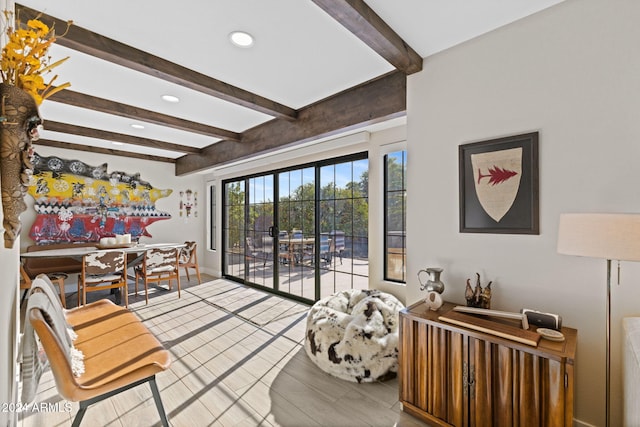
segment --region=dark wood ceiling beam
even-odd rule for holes
[[[103,36],[73,24],[65,36],[57,39],[55,43],[152,76],[176,84],[276,117],[292,120],[296,118],[296,111],[289,107],[234,86],[148,53]],[[16,3],[16,11],[24,22],[39,15],[41,20],[50,26],[54,24],[59,31],[66,28],[67,22]]]
[[[33,142],[33,145],[38,146],[45,146],[65,149],[95,153],[106,154],[116,156],[133,158],[170,163],[176,163],[176,159],[158,156],[154,156],[127,151],[94,147],[71,143],[57,141],[44,139],[40,139]]]
[[[395,67],[408,75],[421,71],[423,61],[420,55],[416,52],[362,0],[311,0],[360,39],[371,48]]]
[[[403,72],[398,71],[348,90],[299,110],[298,120],[294,122],[276,119],[253,128],[243,133],[242,143],[222,141],[203,149],[200,155],[188,154],[176,160],[176,175],[184,175],[256,155],[270,152],[275,150],[350,130],[354,130],[368,125],[404,115],[406,111],[406,76]]]
[[[142,121],[172,128],[184,131],[196,133],[207,136],[236,141],[240,141],[240,134],[226,130],[191,121],[120,103],[102,98],[95,97],[66,89],[52,95],[48,100],[58,102],[69,105]]]
[[[157,140],[139,137],[97,129],[84,127],[65,123],[45,120],[43,126],[45,130],[99,139],[103,140],[119,142],[151,148],[174,151],[186,154],[186,153],[199,154],[202,150],[196,147],[175,144]]]

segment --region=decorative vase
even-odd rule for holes
[[[442,268],[429,268],[418,271],[418,278],[421,285],[420,290],[426,290],[429,292],[433,291],[441,294],[444,290],[444,283],[440,280],[440,276],[443,270]],[[420,275],[424,272],[427,276],[427,280],[423,281],[424,274]]]
[[[5,248],[12,248],[21,231],[20,214],[26,210],[24,196],[31,181],[33,170],[31,159],[33,153],[31,141],[37,139],[37,128],[41,123],[36,102],[30,94],[20,88],[0,82],[0,178],[3,214],[3,220]]]
[[[425,297],[425,302],[430,309],[434,311],[437,311],[444,303],[444,302],[439,292],[433,291],[429,291],[426,298]]]

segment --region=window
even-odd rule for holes
[[[384,158],[384,276],[385,280],[406,283],[406,150],[389,153]]]

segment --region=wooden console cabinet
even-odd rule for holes
[[[420,302],[403,310],[400,315],[399,382],[400,399],[404,411],[432,425],[441,426],[573,426],[574,362],[576,348],[577,330],[563,327],[564,343],[541,339],[537,347],[527,345],[440,321],[438,317],[453,308],[453,304],[447,303],[437,311],[431,311],[424,303]]]

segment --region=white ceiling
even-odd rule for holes
[[[68,0],[18,0],[19,3],[63,20],[73,20],[76,25],[285,105],[296,110],[395,69],[340,24],[309,0],[183,0],[179,3],[162,0],[116,0],[104,1]],[[53,71],[59,75],[57,83],[70,82],[74,91],[233,131],[239,133],[272,119],[272,117],[54,44],[50,52],[54,60],[68,56],[69,60]],[[366,0],[367,4],[423,58],[553,5],[562,0]],[[219,139],[147,123],[142,131],[131,128],[133,120],[46,100],[39,109],[46,124],[40,136],[45,139],[174,158],[181,157],[184,153],[126,144],[115,146],[111,142],[47,131],[46,120],[55,121],[202,148],[214,143]],[[228,41],[228,34],[235,30],[247,31],[256,37],[252,48],[237,48]],[[182,101],[175,105],[161,100],[163,93],[178,96]]]

